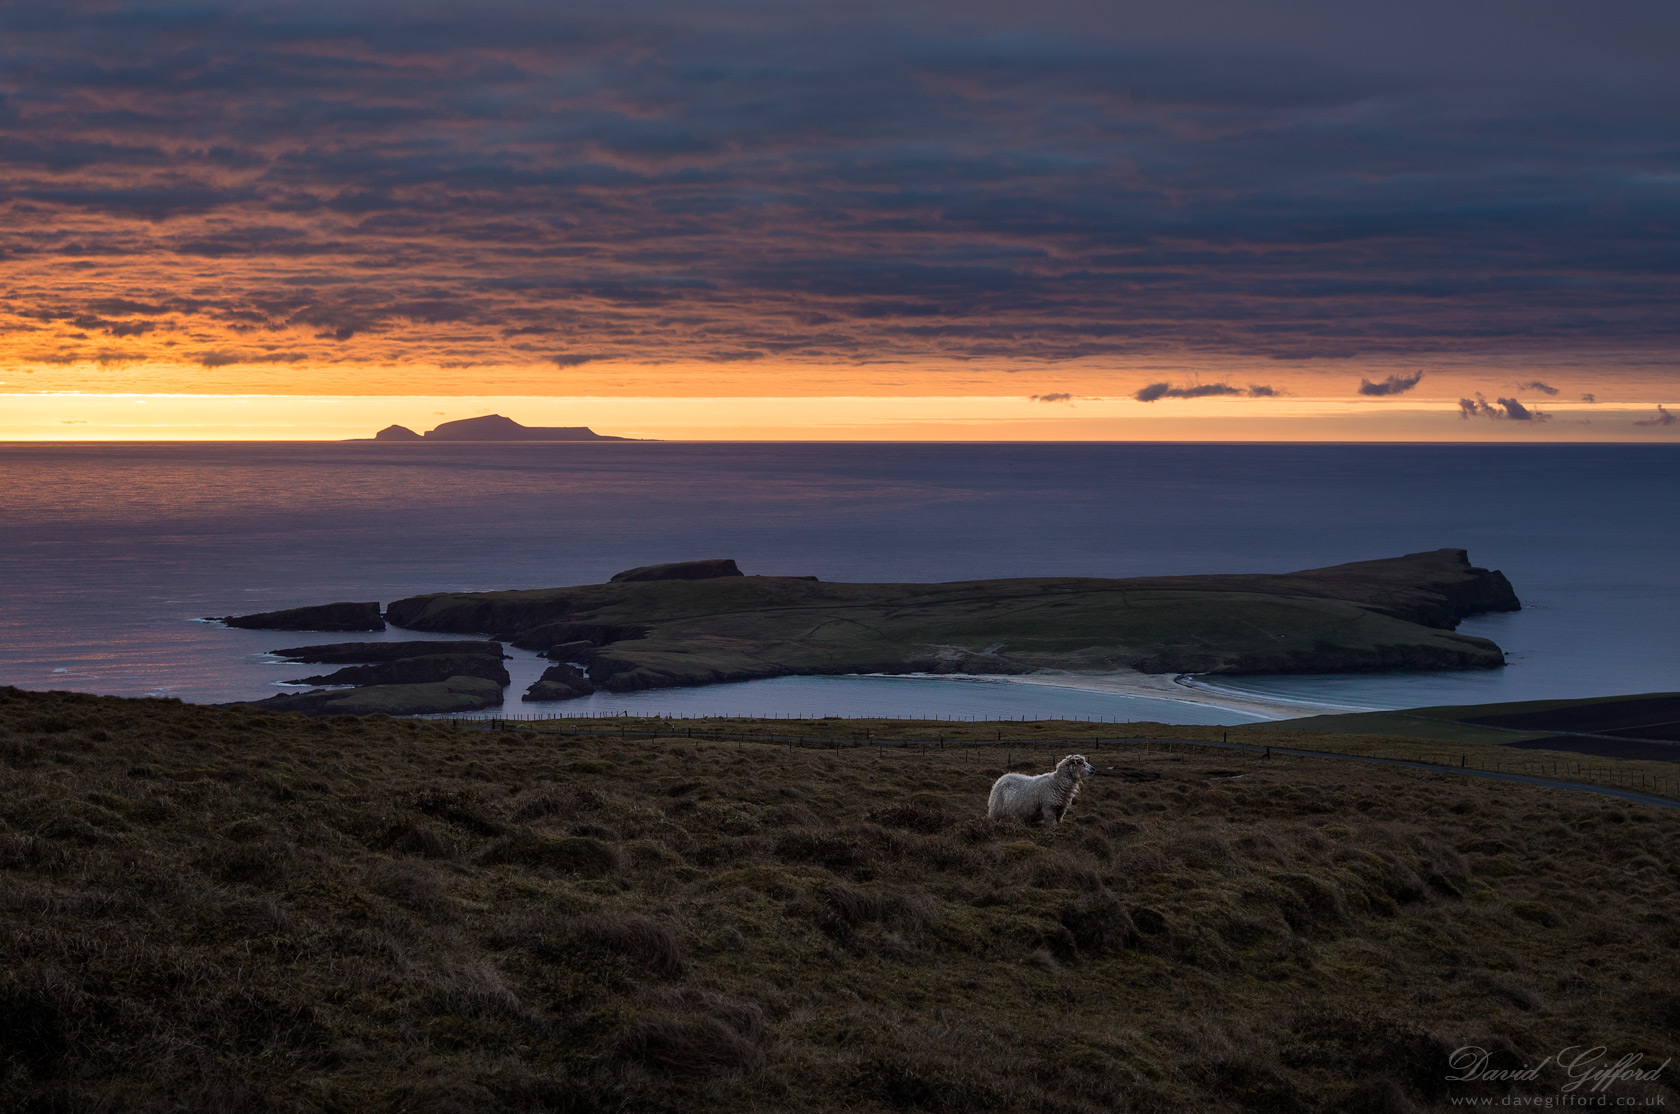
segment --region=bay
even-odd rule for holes
[[[1512,654],[1507,669],[1473,673],[1214,678],[1215,686],[1339,707],[1378,708],[1680,689],[1680,445],[1021,444],[636,443],[396,446],[370,443],[0,444],[0,684],[213,702],[264,697],[295,672],[263,652],[317,637],[229,630],[200,618],[334,600],[389,600],[424,591],[497,589],[597,582],[628,566],[701,557],[734,557],[747,573],[816,575],[826,580],[927,581],[1029,575],[1106,576],[1290,570],[1450,546],[1511,577],[1524,611],[1468,620],[1461,630],[1493,638]],[[682,714],[1177,717],[1179,722],[1239,722],[1246,717],[1190,704],[983,681],[800,678],[594,700],[601,708]],[[520,706],[517,677],[508,711],[583,711],[585,706]],[[509,663],[520,676],[541,666],[534,659]]]

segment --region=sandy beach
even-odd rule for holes
[[[1238,694],[1201,684],[1193,675],[1145,674],[1130,669],[1104,672],[1043,671],[1030,674],[987,678],[1011,683],[1049,686],[1154,698],[1224,709],[1264,720],[1278,720],[1348,710],[1339,706]]]

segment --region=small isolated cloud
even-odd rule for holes
[[[1581,401],[1591,404],[1592,403],[1596,403],[1596,396],[1592,393],[1585,393],[1581,395]]]
[[[306,354],[299,352],[260,352],[246,353],[221,350],[208,350],[193,354],[190,358],[199,366],[210,369],[242,364],[269,364],[296,363],[305,360]]]
[[[1516,385],[1519,390],[1532,390],[1541,392],[1549,396],[1555,396],[1560,393],[1559,389],[1539,380],[1530,380]]]
[[[1378,383],[1362,377],[1358,391],[1359,395],[1377,397],[1402,394],[1414,388],[1421,380],[1424,373],[1420,370],[1409,375],[1393,374]]]
[[[580,366],[588,363],[613,358],[614,353],[566,353],[554,355],[550,358],[557,368],[564,369]]]
[[[1663,427],[1675,424],[1679,419],[1662,405],[1657,404],[1657,417],[1646,420],[1640,420],[1633,423],[1638,426],[1652,426]]]
[[[1071,403],[1076,396],[1068,392],[1054,392],[1043,394],[1037,394],[1029,396],[1031,401],[1046,403]]]
[[[1518,421],[1548,421],[1550,416],[1541,412],[1537,409],[1526,407],[1517,400],[1503,397],[1496,399],[1496,404],[1504,408],[1506,418]]]
[[[1183,387],[1175,387],[1167,382],[1158,382],[1147,385],[1136,392],[1133,397],[1139,402],[1152,402],[1162,398],[1194,398],[1220,396],[1275,397],[1281,393],[1277,389],[1264,385],[1251,385],[1245,390],[1225,383],[1201,384]]]
[[[1459,403],[1462,420],[1480,416],[1496,420],[1506,420],[1526,422],[1544,422],[1550,420],[1551,416],[1534,408],[1526,406],[1516,399],[1499,397],[1491,405],[1479,391],[1474,399],[1460,398]]]

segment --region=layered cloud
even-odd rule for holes
[[[1675,194],[1679,32],[1667,9],[1536,3],[1515,40],[1498,5],[1404,4],[1385,14],[1303,2],[1271,21],[1242,5],[1041,5],[1029,19],[983,5],[580,4],[442,3],[137,5],[73,0],[0,12],[0,362],[125,366],[139,383],[159,361],[203,369],[339,366],[351,386],[362,368],[542,366],[560,380],[619,362],[726,367],[776,387],[792,365],[913,364],[927,375],[1004,362],[1205,353],[1288,360],[1528,350],[1671,351],[1680,341],[1680,203]],[[1264,393],[1271,388],[1158,384],[1137,398]],[[1418,379],[1397,376],[1360,386],[1365,395],[1400,394]]]

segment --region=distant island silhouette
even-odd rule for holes
[[[392,442],[444,441],[451,442],[614,441],[635,440],[630,438],[598,434],[588,427],[528,427],[502,415],[488,415],[443,423],[423,434],[401,425],[394,424],[381,430],[371,438],[355,438],[350,440]]]

